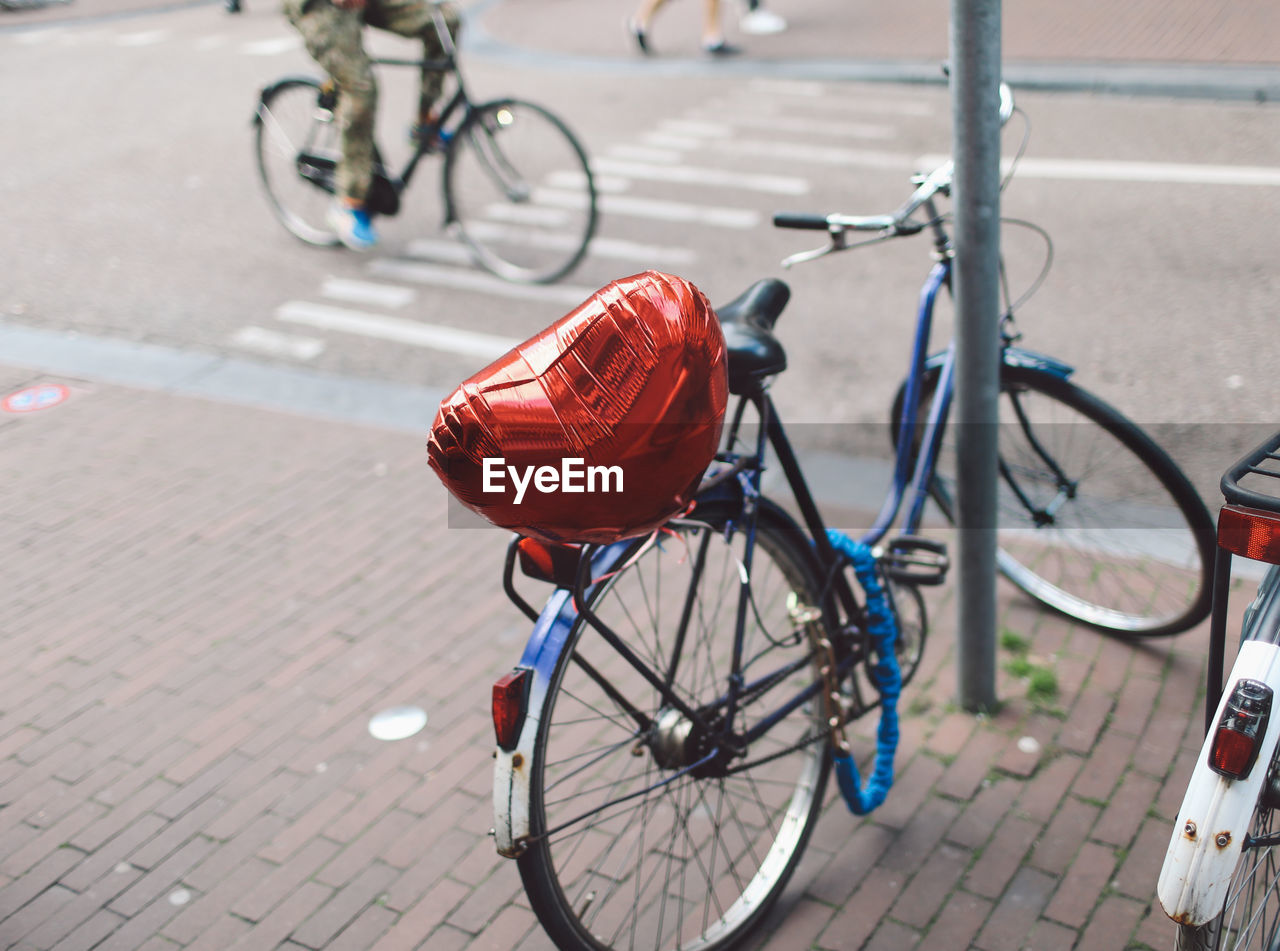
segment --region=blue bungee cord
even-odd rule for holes
[[[834,549],[849,559],[853,566],[856,578],[865,592],[868,621],[867,633],[878,660],[870,669],[871,678],[881,697],[881,716],[877,731],[877,745],[872,773],[864,789],[853,755],[847,747],[833,747],[833,761],[842,795],[851,812],[860,816],[868,813],[884,802],[894,781],[894,759],[899,737],[897,704],[903,682],[894,647],[898,636],[896,618],[880,579],[875,557],[870,547],[833,529],[827,529],[827,536]]]

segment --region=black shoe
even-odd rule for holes
[[[627,30],[630,34],[640,52],[645,55],[649,55],[651,51],[648,45],[645,30],[634,21],[628,20],[626,24]]]
[[[721,40],[713,44],[704,46],[704,52],[711,56],[722,57],[736,55],[742,52],[741,48],[731,45],[724,40]]]

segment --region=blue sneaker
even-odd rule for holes
[[[368,214],[363,208],[349,206],[341,201],[335,201],[329,208],[326,217],[327,224],[333,228],[341,242],[350,249],[358,251],[368,250],[376,244],[378,239]]]
[[[442,128],[436,122],[420,122],[410,126],[408,138],[411,144],[425,153],[444,152],[453,138],[453,132]]]

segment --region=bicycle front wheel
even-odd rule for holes
[[[1210,576],[1215,542],[1213,524],[1198,493],[1170,457],[1138,427],[1107,404],[1059,376],[1035,369],[1005,366],[1001,370],[998,437],[1000,474],[997,490],[997,565],[1002,574],[1035,600],[1083,623],[1124,636],[1162,636],[1181,632],[1207,617],[1211,598]],[[953,435],[947,432],[937,462],[930,492],[947,518],[954,522],[956,460]],[[927,406],[938,381],[936,372],[926,377],[923,403]],[[896,435],[903,394],[900,390],[893,416]]]
[[[748,584],[751,590],[740,663],[744,690],[736,711],[727,710],[743,564],[743,531],[727,532],[728,512],[698,512],[696,521],[674,521],[653,541],[639,540],[618,560],[619,567],[593,590],[591,608],[673,692],[714,725],[711,734],[699,730],[585,621],[578,619],[554,671],[537,736],[532,764],[531,841],[518,864],[532,907],[560,949],[720,949],[745,935],[775,901],[796,866],[820,810],[830,766],[818,682],[824,632],[818,609],[821,590],[800,530],[775,508],[763,502]],[[740,739],[771,714],[778,721],[738,749],[723,748],[723,726]]]
[[[341,156],[340,132],[334,117],[332,94],[322,91],[320,84],[312,79],[297,78],[280,82],[263,93],[256,118],[256,146],[258,170],[273,212],[292,234],[311,245],[330,246],[340,243],[338,237],[326,221],[326,214],[333,197],[335,171]]]
[[[512,98],[488,103],[472,109],[449,143],[443,173],[447,228],[469,248],[478,264],[495,274],[513,282],[548,283],[565,276],[581,262],[597,224],[597,202],[594,182],[585,151],[562,121],[542,107]]]

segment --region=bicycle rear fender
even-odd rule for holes
[[[1247,837],[1255,805],[1265,781],[1280,733],[1276,710],[1272,716],[1254,767],[1245,779],[1234,780],[1215,773],[1208,765],[1214,730],[1209,732],[1198,758],[1176,822],[1158,882],[1157,894],[1167,915],[1180,924],[1196,927],[1208,922],[1221,912],[1231,879]],[[1213,720],[1216,725],[1235,685],[1242,677],[1264,682],[1280,695],[1280,646],[1265,640],[1246,639],[1242,644]]]
[[[493,795],[495,844],[499,854],[513,859],[524,850],[526,840],[530,833],[530,801],[533,752],[551,678],[578,615],[571,591],[558,587],[549,598],[534,627],[517,668],[531,671],[532,679],[528,692],[519,738],[514,749],[509,751],[496,746]],[[609,573],[634,540],[624,540],[599,550],[594,557],[592,569],[594,578]]]

